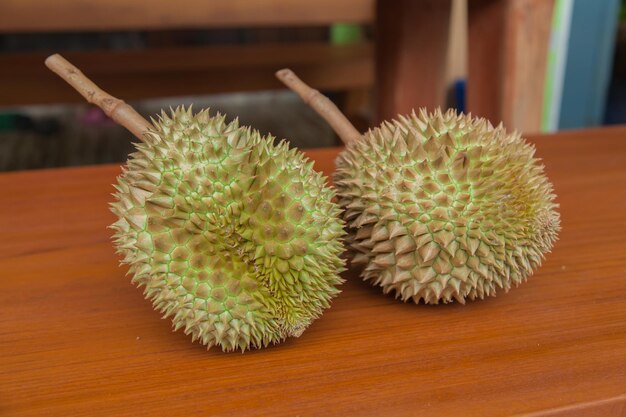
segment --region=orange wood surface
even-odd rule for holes
[[[107,166],[0,174],[0,416],[179,416],[390,416],[501,416],[505,415],[562,416],[622,416],[626,407],[626,164],[626,127],[559,134],[532,138],[558,194],[563,230],[552,254],[530,281],[504,295],[464,305],[423,306],[398,302],[358,278],[356,270],[346,273],[347,282],[330,309],[299,338],[264,350],[227,354],[192,343],[182,332],[172,333],[169,320],[162,320],[118,265],[106,226],[115,220],[107,207],[119,166]],[[338,149],[308,151],[319,169],[329,172]]]
[[[318,0],[314,1],[288,0],[231,0],[223,1],[186,0],[168,1],[140,0],[97,0],[93,1],[75,0],[1,0],[0,5],[0,32],[90,31],[99,30],[106,31],[115,30],[162,29],[255,26],[323,25],[336,22],[369,22],[372,18],[374,0]]]

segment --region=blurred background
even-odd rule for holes
[[[626,0],[316,0],[240,0],[218,1],[180,0],[175,2],[106,0],[0,0],[0,171],[122,162],[132,150],[132,135],[116,125],[45,68],[42,61],[51,53],[60,52],[109,93],[129,102],[147,117],[174,106],[192,104],[196,110],[207,107],[281,139],[288,138],[294,146],[305,148],[339,145],[338,140],[325,123],[273,78],[274,70],[290,66],[308,83],[326,93],[361,131],[420,106],[454,108],[481,116],[527,134],[626,122]]]

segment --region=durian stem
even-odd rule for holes
[[[358,131],[332,101],[318,91],[312,88],[305,83],[290,69],[281,69],[275,73],[276,77],[290,89],[301,97],[301,99],[326,120],[326,121],[337,134],[346,146],[347,145],[359,139],[361,135]]]
[[[112,96],[101,89],[87,77],[77,68],[59,54],[55,54],[48,57],[45,61],[45,65],[69,84],[76,90],[90,103],[94,104],[103,110],[105,114],[119,124],[127,129],[139,139],[143,141],[145,133],[152,128],[152,125],[124,101]]]

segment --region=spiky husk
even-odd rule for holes
[[[224,116],[211,117],[207,109],[193,116],[192,111],[178,108],[170,117],[163,112],[144,142],[137,145],[119,179],[112,210],[120,219],[111,226],[115,230],[114,241],[137,285],[143,287],[145,294],[166,317],[172,317],[174,329],[183,328],[185,332],[209,347],[218,346],[226,351],[262,347],[279,342],[290,336],[299,336],[310,323],[321,314],[338,291],[343,263],[339,256],[342,251],[343,223],[339,217],[339,209],[332,201],[335,193],[324,184],[326,180],[298,150],[288,148],[286,141],[274,146],[272,137],[261,137],[259,133],[239,126],[237,120],[226,124]]]
[[[353,252],[352,264],[365,264],[361,276],[406,301],[433,303],[459,301],[495,295],[497,288],[508,290],[526,279],[541,262],[545,253],[550,251],[560,229],[552,187],[544,174],[543,167],[534,156],[535,149],[516,133],[507,133],[501,125],[495,128],[485,120],[449,111],[443,115],[440,110],[430,114],[422,109],[418,117],[415,113],[367,132],[362,139],[349,146],[338,158],[335,180],[349,230],[348,243]]]

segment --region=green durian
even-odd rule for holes
[[[291,336],[298,337],[323,311],[338,292],[343,262],[339,256],[342,252],[343,223],[339,217],[339,207],[332,201],[334,192],[301,152],[289,148],[285,140],[274,146],[272,137],[265,137],[247,127],[240,127],[237,120],[227,123],[222,115],[212,116],[205,110],[193,115],[190,109],[178,108],[169,116],[163,113],[136,148],[118,180],[112,210],[119,219],[111,226],[115,231],[114,242],[132,276],[132,282],[141,287],[156,309],[172,319],[175,330],[180,329],[208,347],[217,346],[226,351],[257,348],[280,342]]]
[[[340,257],[344,232],[338,206],[333,202],[334,192],[303,154],[282,141],[275,146],[273,136],[264,137],[247,127],[240,127],[237,120],[227,123],[222,115],[210,116],[208,109],[193,115],[191,108],[181,108],[150,123],[126,103],[102,90],[78,69],[59,54],[54,54],[45,59],[45,65],[74,88],[89,102],[98,106],[113,120],[130,131],[140,140],[118,179],[112,211],[120,219],[113,224],[115,244],[136,284],[144,288],[145,295],[164,316],[172,318],[174,329],[181,329],[209,347],[217,346],[226,351],[258,348],[280,342],[290,336],[298,337],[314,319],[318,317],[338,292],[343,262]]]
[[[486,120],[450,111],[429,113],[422,109],[418,115],[414,114],[387,122],[349,143],[337,159],[334,177],[341,206],[349,229],[348,243],[353,252],[352,264],[363,264],[362,277],[405,301],[410,300],[434,304],[493,296],[498,289],[508,290],[528,278],[553,246],[561,226],[552,186],[545,175],[543,167],[534,156],[535,148],[516,133],[508,133],[501,125],[495,128]]]
[[[516,133],[508,133],[501,125],[495,128],[487,121],[450,110],[444,114],[439,109],[430,114],[423,110],[382,125],[361,135],[331,101],[307,85],[288,68],[276,72],[276,77],[296,93],[327,121],[347,146],[337,159],[334,177],[341,206],[349,229],[348,243],[353,252],[352,263],[365,265],[361,277],[382,287],[385,293],[393,292],[398,299],[435,304],[494,296],[497,289],[507,290],[528,278],[553,246],[561,226],[553,189],[538,159],[534,157],[535,148]]]

